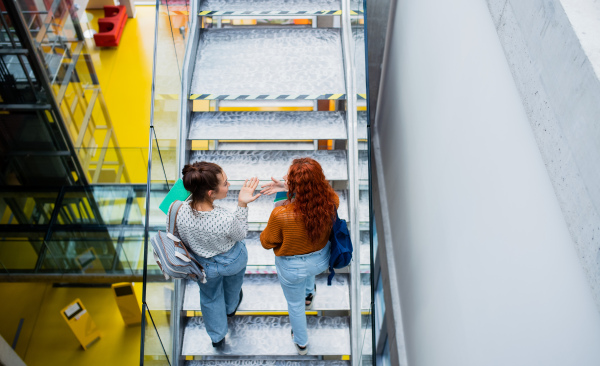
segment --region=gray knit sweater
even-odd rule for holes
[[[210,258],[216,255],[224,253],[231,249],[236,242],[242,240],[246,237],[248,229],[248,207],[244,208],[237,206],[234,213],[216,204],[214,205],[214,209],[210,211],[198,211],[190,207],[189,203],[185,202],[182,206],[177,215],[175,230],[174,235],[178,237],[193,251],[198,255],[205,258]]]

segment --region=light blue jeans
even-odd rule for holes
[[[204,268],[207,282],[203,283],[198,282],[200,289],[200,304],[205,326],[209,336],[214,343],[221,341],[226,335],[228,330],[227,321],[227,314],[233,313],[239,302],[239,298],[248,259],[248,254],[244,241],[238,241],[228,252],[209,258],[204,258],[199,256],[194,253],[195,257]]]
[[[307,324],[305,310],[305,297],[314,291],[315,276],[323,272],[328,268],[330,256],[330,242],[323,249],[308,254],[292,256],[276,256],[275,262],[278,276],[281,285],[288,305],[288,310],[290,321],[294,335],[294,342],[300,346],[305,347],[308,343]]]

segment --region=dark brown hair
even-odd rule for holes
[[[199,202],[207,201],[208,199],[207,195],[209,190],[217,190],[219,182],[218,174],[222,174],[223,170],[218,164],[202,161],[191,164],[185,165],[182,171],[184,188],[192,194],[192,208]]]
[[[311,158],[299,158],[294,160],[289,169],[287,177],[288,191],[288,201],[294,197],[294,212],[302,218],[309,239],[311,243],[315,243],[331,230],[332,221],[336,211],[335,200],[336,193],[326,179],[321,166],[317,161]]]

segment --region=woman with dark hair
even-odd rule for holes
[[[226,198],[230,186],[225,173],[219,165],[207,162],[198,162],[184,166],[182,171],[184,188],[191,193],[191,201],[181,207],[176,217],[175,235],[185,243],[205,270],[207,283],[199,283],[200,291],[200,303],[205,326],[214,347],[222,346],[228,330],[227,317],[234,316],[243,296],[241,289],[248,256],[243,239],[247,236],[248,224],[248,209],[247,204],[257,199],[261,194],[253,195],[259,182],[257,178],[246,179],[238,197],[238,205],[233,213],[215,203],[215,200]]]
[[[283,182],[275,180],[264,185],[261,193],[268,194],[288,190],[287,199],[283,205],[275,208],[272,212],[267,225],[260,237],[262,245],[265,249],[273,249],[276,256],[276,266],[278,277],[287,301],[293,341],[299,354],[304,355],[308,352],[308,336],[305,310],[310,309],[316,292],[315,276],[328,268],[330,256],[330,247],[329,238],[336,210],[339,205],[339,198],[325,178],[321,165],[311,158],[294,159]]]

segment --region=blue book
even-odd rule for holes
[[[178,179],[166,196],[159,206],[159,209],[167,215],[169,208],[173,202],[177,200],[184,201],[192,194],[185,189],[183,183],[182,179]]]

